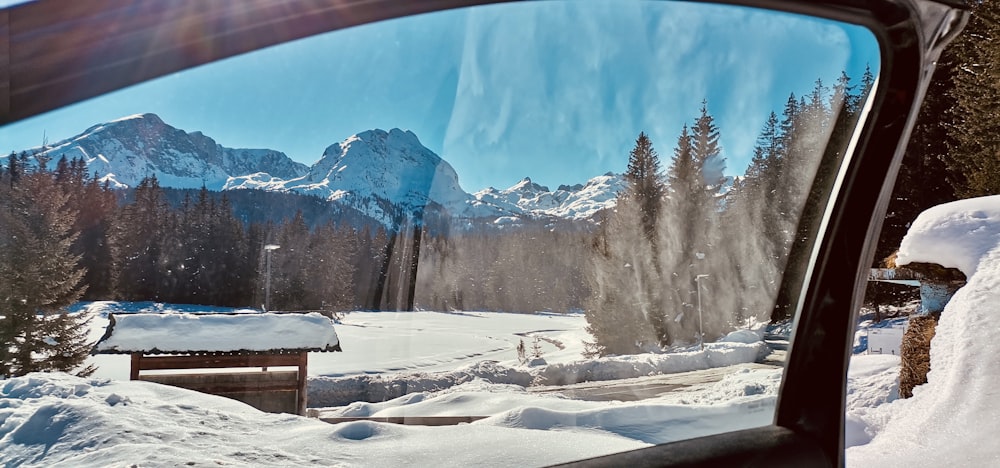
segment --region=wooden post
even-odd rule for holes
[[[140,365],[142,357],[142,353],[134,352],[136,353],[131,353],[131,361],[130,380],[139,380]]]
[[[304,416],[306,415],[307,401],[307,375],[308,351],[301,351],[299,354],[298,377],[298,414]]]

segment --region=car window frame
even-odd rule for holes
[[[589,466],[655,465],[662,466],[739,465],[843,465],[845,384],[856,313],[860,307],[864,282],[907,139],[940,51],[957,35],[969,17],[964,2],[917,0],[830,1],[740,0],[715,2],[798,13],[860,25],[873,32],[882,52],[877,86],[869,98],[867,119],[855,134],[854,147],[830,183],[835,189],[828,203],[807,205],[820,223],[816,243],[795,245],[789,262],[801,262],[800,274],[784,275],[778,302],[793,308],[796,321],[773,425],[693,439],[571,463]],[[418,2],[387,0],[354,0],[344,1],[274,0],[144,2],[137,0],[109,0],[79,1],[41,0],[0,9],[0,125],[11,123],[163,75],[249,51],[329,31],[380,20],[454,8],[504,2],[484,0],[431,0]],[[164,30],[176,32],[175,36],[162,36]]]

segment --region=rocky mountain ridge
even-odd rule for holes
[[[615,196],[624,186],[623,176],[609,173],[574,186],[562,185],[553,191],[526,178],[507,189],[487,188],[471,194],[461,188],[457,172],[449,163],[424,146],[413,132],[397,129],[364,131],[329,146],[311,167],[295,162],[282,152],[268,149],[236,149],[224,147],[201,132],[187,132],[168,125],[154,114],[140,114],[93,126],[77,136],[28,151],[43,155],[53,167],[60,158],[82,158],[88,170],[117,188],[134,187],[143,177],[156,176],[162,186],[178,188],[197,188],[204,186],[211,190],[257,189],[313,195],[358,209],[387,225],[399,222],[402,217],[420,217],[428,207],[458,219],[493,220],[504,223],[544,219],[586,220],[600,210],[614,205]]]

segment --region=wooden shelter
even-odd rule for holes
[[[306,415],[308,352],[342,351],[331,319],[317,313],[301,314],[172,314],[111,314],[107,331],[95,347],[94,353],[131,354],[131,379],[155,382],[227,397],[242,401],[263,411]],[[168,372],[194,370],[198,372]]]

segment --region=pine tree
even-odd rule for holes
[[[593,264],[589,276],[591,294],[586,302],[585,311],[588,324],[587,329],[595,341],[586,343],[586,355],[633,354],[670,340],[661,306],[658,253],[659,228],[663,221],[661,215],[666,190],[657,155],[646,133],[640,133],[629,155],[626,177],[627,187],[618,197],[615,210],[604,212],[590,247]]]
[[[738,285],[735,289],[741,292],[736,295],[712,295],[709,300],[714,310],[732,311],[732,324],[740,324],[750,317],[761,319],[769,318],[785,260],[790,239],[787,223],[779,209],[779,198],[783,193],[780,179],[783,161],[783,137],[777,114],[771,112],[757,139],[753,152],[753,157],[744,174],[728,193],[721,226],[739,226],[739,235],[722,235],[719,247],[728,254],[725,258],[713,258],[713,277],[716,284]]]
[[[309,246],[310,238],[310,231],[300,209],[290,221],[279,227],[279,231],[276,244],[281,245],[280,250],[272,252],[271,308],[275,310],[302,310],[306,309]]]
[[[658,215],[665,191],[665,184],[662,175],[658,156],[649,138],[645,133],[641,132],[637,138],[634,148],[630,151],[628,164],[625,176],[628,184],[627,195],[628,202],[636,203],[639,208],[643,232],[652,240],[655,236]]]
[[[957,196],[966,198],[1000,193],[1000,101],[1000,0],[983,0],[972,3],[972,17],[962,34],[949,49],[955,50],[957,64],[953,78],[953,94],[955,103],[950,114],[952,122],[949,135],[953,141],[949,149],[947,160]]]
[[[101,300],[113,298],[114,276],[114,269],[110,235],[112,221],[117,205],[115,196],[106,183],[101,183],[95,174],[88,179],[86,175],[86,163],[80,158],[75,158],[68,162],[62,157],[57,165],[55,176],[58,187],[67,195],[70,209],[76,213],[72,230],[79,233],[71,248],[72,254],[80,256],[80,265],[86,272],[84,279],[86,290],[82,300]]]
[[[596,356],[634,354],[639,353],[670,339],[667,321],[660,308],[662,302],[660,296],[662,284],[654,266],[655,260],[649,239],[636,227],[641,226],[641,213],[636,204],[619,203],[613,213],[605,215],[593,240],[592,247],[593,266],[590,270],[590,283],[591,295],[585,310],[587,329],[595,341],[585,343],[585,356]]]
[[[232,306],[252,305],[252,290],[256,279],[252,272],[253,263],[249,260],[251,256],[243,223],[234,216],[231,203],[227,195],[223,193],[220,203],[216,205],[212,217],[212,230],[208,249],[215,254],[209,271],[212,278],[211,294],[212,304]]]
[[[311,237],[309,247],[310,271],[307,279],[308,299],[305,305],[310,310],[346,311],[353,305],[353,283],[354,265],[348,262],[353,254],[350,241],[351,233],[347,230],[339,230],[331,223],[316,228]]]
[[[692,128],[692,135],[695,164],[700,170],[702,178],[703,195],[706,199],[706,205],[711,204],[725,182],[724,172],[725,168],[725,162],[719,142],[720,134],[713,117],[708,113],[707,102],[703,101],[699,116]]]
[[[92,367],[80,369],[90,350],[87,338],[86,315],[69,315],[65,308],[79,299],[83,292],[82,281],[84,271],[78,266],[79,257],[71,253],[70,248],[75,238],[72,227],[75,214],[69,209],[68,196],[56,187],[52,174],[42,169],[29,174],[22,174],[12,181],[9,172],[7,183],[0,185],[0,248],[4,253],[0,258],[0,343],[0,376],[16,376],[37,371],[78,371],[82,376],[92,372]]]
[[[687,339],[699,324],[695,313],[688,313],[694,310],[696,293],[695,276],[706,273],[709,266],[706,259],[710,257],[718,234],[716,227],[721,207],[720,190],[725,180],[723,176],[725,162],[719,142],[719,131],[707,109],[707,103],[703,102],[699,115],[689,132],[685,125],[678,140],[671,166],[668,170],[669,220],[660,232],[660,243],[671,248],[661,248],[659,261],[662,266],[668,294],[664,305],[665,315],[675,317],[676,338]]]
[[[116,289],[121,299],[131,301],[162,300],[166,290],[172,291],[173,276],[167,274],[168,269],[164,267],[171,264],[165,254],[165,248],[171,243],[169,229],[179,223],[171,222],[172,215],[163,197],[163,192],[156,178],[152,177],[141,180],[135,190],[135,201],[120,208],[113,227],[113,243],[116,262]]]
[[[12,189],[19,180],[23,172],[23,168],[17,155],[12,152],[7,159],[8,164],[6,173],[8,186]]]
[[[697,178],[697,168],[695,163],[692,137],[685,123],[678,138],[671,164],[667,172],[668,188],[668,196],[674,209],[687,203],[687,199],[693,190],[693,183]]]

